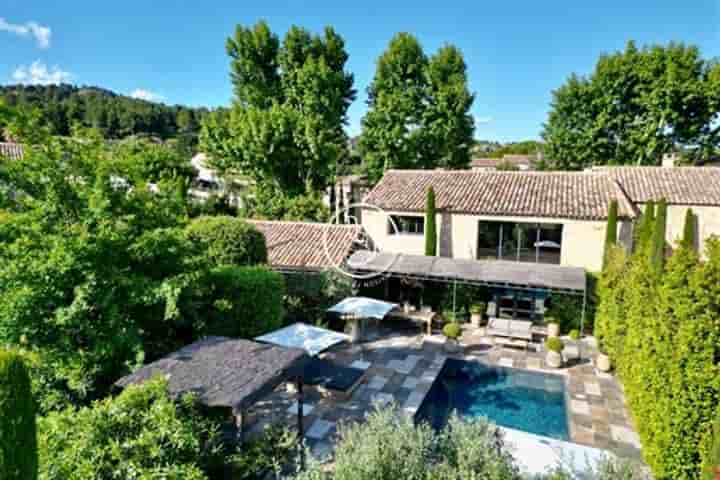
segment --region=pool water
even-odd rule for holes
[[[561,440],[570,441],[565,402],[565,385],[561,376],[536,372],[530,372],[452,359],[447,359],[443,368],[430,390],[417,414],[416,419],[429,422],[434,428],[442,428],[446,423],[451,413],[455,411],[462,417],[468,418],[486,417],[498,425]]]

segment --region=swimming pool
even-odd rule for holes
[[[526,371],[486,365],[481,363],[447,359],[441,371],[419,409],[416,418],[429,422],[434,428],[443,428],[452,411],[456,411],[462,417],[470,418],[487,417],[498,425],[569,442],[568,424],[565,402],[565,386],[563,378],[557,375]]]

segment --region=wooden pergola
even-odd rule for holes
[[[166,377],[169,396],[176,399],[188,393],[195,394],[202,405],[230,409],[237,429],[238,441],[243,442],[246,410],[259,400],[272,392],[278,385],[288,382],[295,382],[298,406],[297,423],[299,438],[303,439],[303,370],[310,358],[304,350],[297,348],[290,348],[225,337],[207,337],[145,366],[116,382],[116,386],[122,388],[132,384],[140,384],[159,375]]]
[[[530,292],[557,293],[582,297],[582,312],[580,322],[580,329],[583,334],[587,305],[587,282],[586,273],[583,268],[549,264],[494,260],[477,260],[402,254],[387,252],[356,251],[346,261],[348,267],[358,274],[366,275],[374,273],[379,276],[431,281],[448,283],[453,285],[454,298],[457,284],[484,286],[493,289],[505,289],[520,292]],[[455,302],[453,298],[453,310],[455,310]]]

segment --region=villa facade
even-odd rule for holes
[[[383,251],[411,254],[424,254],[425,212],[426,191],[432,186],[436,195],[439,256],[467,259],[497,259],[576,266],[592,271],[601,270],[609,203],[618,200],[620,242],[628,248],[632,245],[632,228],[647,201],[668,200],[667,242],[672,245],[682,233],[686,209],[692,208],[697,217],[698,237],[702,242],[712,235],[720,235],[720,169],[692,167],[625,167],[599,169],[585,172],[526,172],[390,170],[366,197],[366,202],[383,210],[367,209],[362,213],[362,225],[374,243]]]

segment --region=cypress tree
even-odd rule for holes
[[[37,479],[38,471],[38,456],[36,430],[35,403],[32,397],[30,376],[21,355],[15,352],[7,351],[0,351],[0,477],[4,480],[32,480]]]
[[[666,224],[667,222],[667,202],[663,199],[661,199],[657,206],[650,253],[651,255],[651,263],[657,272],[661,272],[664,265],[665,255]]]
[[[681,242],[681,246],[695,250],[696,246],[696,218],[692,209],[688,209],[686,212],[683,232],[683,236]]]
[[[617,224],[618,204],[617,200],[612,200],[609,205],[608,212],[608,217],[606,231],[606,236],[604,249],[603,266],[605,266],[610,249],[617,243]]]
[[[635,239],[635,251],[639,251],[647,247],[652,237],[653,228],[655,220],[655,202],[651,200],[646,203],[645,211],[642,215],[639,224],[637,225]]]
[[[436,218],[435,195],[433,188],[431,187],[427,190],[425,220],[425,256],[435,256],[437,252],[437,239]]]

